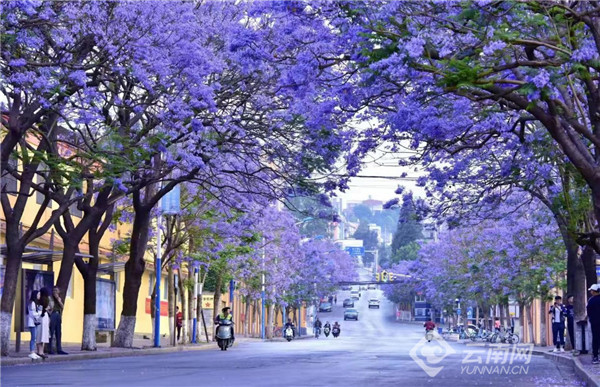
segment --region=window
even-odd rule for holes
[[[151,296],[153,291],[155,279],[155,277],[153,273],[150,273],[149,276],[149,283],[148,296]]]
[[[421,295],[416,295],[415,298],[415,302],[426,302],[426,300],[425,296]]]
[[[163,282],[161,290],[161,299],[163,300],[167,300],[168,298],[168,277],[165,275],[164,274],[162,283]]]
[[[67,292],[67,297],[72,298],[74,298],[73,292],[74,286],[74,273],[72,272],[69,282]]]
[[[69,213],[70,211],[71,215],[81,218],[82,216],[82,211],[78,209],[78,202],[74,202],[69,208]],[[73,193],[72,198],[75,197],[80,194],[80,193],[76,191],[74,192]]]
[[[38,185],[43,186],[44,182],[46,181],[44,177],[48,171],[48,169],[44,163],[40,162],[38,166],[37,173],[37,181]],[[42,192],[36,191],[36,203],[40,205],[44,203],[45,196]],[[48,202],[48,207],[51,207],[51,201]]]
[[[17,179],[7,171],[2,175],[2,181],[3,183],[2,190],[12,195],[16,195],[17,191]],[[17,160],[11,156],[8,161],[8,165],[13,168],[16,169],[18,165]]]

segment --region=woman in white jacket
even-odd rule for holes
[[[37,329],[41,321],[41,307],[39,304],[40,295],[38,290],[34,290],[31,292],[31,296],[28,302],[27,311],[27,326],[29,330],[31,335],[30,344],[30,353],[28,356],[33,360],[41,358],[35,353],[36,345]]]
[[[37,355],[45,359],[47,356],[44,352],[44,345],[49,343],[50,328],[49,330],[50,320],[49,313],[50,309],[49,304],[49,299],[50,293],[47,288],[42,288],[40,291],[39,304],[41,312],[41,322],[38,326],[36,331],[37,335],[37,339],[36,341],[38,352],[37,350]]]

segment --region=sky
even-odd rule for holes
[[[361,201],[369,199],[369,196],[373,199],[385,202],[399,196],[394,193],[399,185],[405,186],[405,190],[412,190],[416,196],[421,196],[422,189],[417,187],[414,180],[420,175],[415,169],[398,165],[398,160],[402,157],[407,157],[407,154],[391,154],[378,151],[373,153],[365,159],[365,163],[361,172],[357,177],[352,179],[349,184],[349,189],[342,193],[338,191],[337,195],[343,200],[344,204],[350,201]],[[407,174],[407,178],[400,177],[405,171]]]

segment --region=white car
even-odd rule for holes
[[[368,303],[368,307],[370,308],[374,307],[379,309],[380,305],[380,301],[378,299],[372,298],[374,299],[370,299]]]

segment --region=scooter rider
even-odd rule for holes
[[[284,326],[283,330],[284,334],[285,332],[287,329],[287,328],[291,328],[293,333],[293,337],[297,336],[296,335],[296,331],[295,326],[290,318],[288,318],[288,320]]]
[[[424,323],[424,328],[425,326],[426,331],[430,331],[435,329],[435,323],[430,319],[428,319],[428,321]]]
[[[320,333],[321,332],[322,324],[318,317],[317,317],[315,321],[313,327],[315,328],[315,332],[317,329]]]
[[[434,330],[435,328],[436,327],[434,322],[430,319],[428,319],[428,321],[424,323],[424,326],[426,330],[426,337],[429,332]],[[429,335],[427,338],[429,343],[431,341],[431,337]]]
[[[225,307],[222,309],[222,313],[219,314],[215,320],[216,327],[215,336],[216,338],[216,333],[218,329],[218,327],[221,323],[221,321],[226,320],[230,320],[233,324],[233,316],[231,312],[231,308],[229,307]],[[231,329],[232,341],[236,341],[235,340],[233,325],[232,324]]]
[[[324,331],[332,332],[331,331],[331,326],[328,320],[324,325]]]

